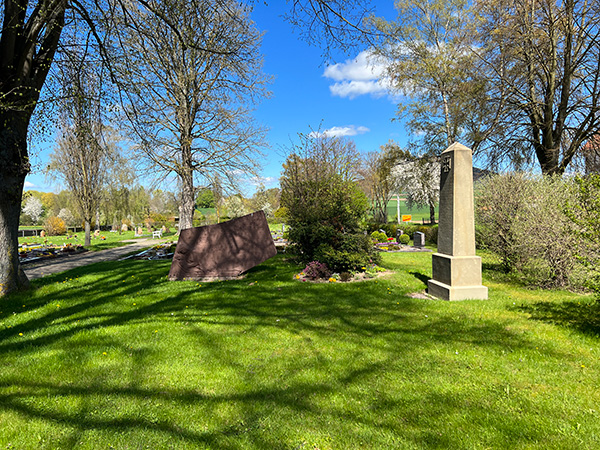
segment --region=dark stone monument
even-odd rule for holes
[[[263,211],[258,211],[251,214],[218,224],[181,230],[169,274],[169,280],[186,280],[234,279],[253,267],[276,255],[277,253],[265,215]]]
[[[413,246],[416,248],[424,248],[425,246],[425,234],[421,232],[415,232],[413,235]]]

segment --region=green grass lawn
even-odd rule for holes
[[[169,261],[130,261],[102,263],[33,281],[36,289],[0,300],[0,448],[29,449],[356,449],[496,449],[600,449],[600,349],[600,309],[592,297],[568,292],[527,290],[493,271],[496,261],[485,256],[484,281],[491,291],[489,301],[445,302],[408,297],[410,293],[423,291],[431,269],[431,254],[385,253],[383,265],[392,271],[384,278],[355,283],[310,284],[292,280],[297,268],[280,255],[252,270],[244,280],[207,283],[166,281]]]
[[[401,196],[400,207],[400,215],[412,215],[412,222],[422,223],[422,221],[428,222],[430,218],[430,213],[428,207],[418,207],[408,208],[405,201],[403,201]],[[388,204],[387,207],[388,220],[393,221],[397,216],[397,202],[395,197],[393,197]],[[438,216],[438,209],[436,206],[436,221]]]

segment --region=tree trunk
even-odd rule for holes
[[[179,230],[181,230],[193,227],[193,218],[195,206],[193,178],[193,174],[191,171],[190,173],[180,174],[181,190],[181,199],[179,224],[180,222]]]
[[[85,240],[84,245],[87,247],[91,245],[91,226],[90,224],[91,220],[89,219],[85,219],[84,224],[85,222]]]
[[[435,218],[435,205],[432,203],[429,204],[430,214],[430,222],[431,224],[435,224],[436,223]]]
[[[2,167],[0,174],[0,296],[28,286],[28,281],[19,264],[18,239],[18,230],[22,196],[25,178],[30,168],[27,152],[27,130],[30,117],[28,113],[0,110],[0,163]]]

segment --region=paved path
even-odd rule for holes
[[[27,264],[23,266],[24,272],[30,280],[57,273],[98,262],[116,260],[127,254],[162,243],[165,240],[140,239],[123,242],[132,242],[127,245],[110,249],[94,252],[87,252],[79,254],[67,256],[56,259],[51,259],[43,262]]]

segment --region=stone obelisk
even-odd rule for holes
[[[433,277],[428,283],[428,294],[446,300],[488,299],[488,288],[482,285],[481,258],[475,255],[475,241],[472,154],[470,149],[458,143],[454,143],[441,154],[441,168],[439,214],[438,251],[432,256]]]

